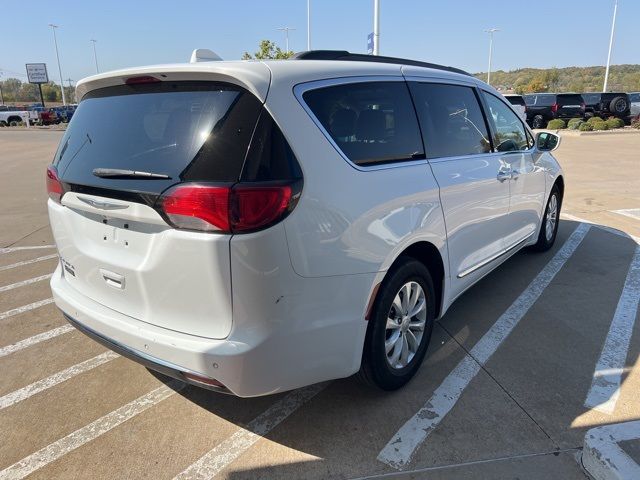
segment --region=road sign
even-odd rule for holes
[[[368,54],[373,54],[374,48],[374,33],[370,33],[367,37],[367,50]]]
[[[38,84],[48,83],[49,82],[46,65],[45,63],[32,63],[30,64],[26,64],[26,70],[29,83]]]

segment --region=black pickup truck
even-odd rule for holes
[[[605,119],[613,116],[622,119],[628,124],[631,116],[630,106],[631,108],[631,103],[627,93],[616,93],[614,92],[600,93],[583,93],[582,97],[586,105],[585,116],[587,118],[595,116]]]
[[[526,105],[527,123],[534,129],[545,128],[548,122],[553,119],[583,118],[585,110],[585,104],[580,94],[566,93],[568,94],[542,93],[524,95]]]

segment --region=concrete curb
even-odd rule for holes
[[[640,466],[620,447],[619,442],[630,440],[640,439],[640,420],[608,425],[588,430],[585,437],[582,455],[582,463],[587,472],[596,480],[631,480],[640,478]]]

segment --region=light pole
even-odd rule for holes
[[[380,0],[374,0],[374,31],[373,55],[379,55],[380,31]]]
[[[64,90],[63,78],[61,70],[60,60],[58,50],[56,34],[55,30],[58,28],[58,25],[52,24],[48,24],[52,28],[55,48],[59,72],[62,97],[63,105],[66,105],[66,100]]]
[[[289,31],[297,30],[295,29],[297,28],[287,27],[280,27],[276,29],[280,31],[284,31],[286,36],[286,51],[288,54],[289,50]]]
[[[98,62],[97,60],[96,45],[97,40],[93,39],[91,39],[90,42],[92,42],[93,46],[94,60],[95,61],[96,73],[99,73]]]
[[[307,0],[307,51],[311,51],[310,30],[310,0]]]
[[[72,82],[75,81],[69,78],[68,77],[67,81],[70,89],[72,93],[72,98],[70,99],[72,103],[75,99],[73,97]]]
[[[0,99],[1,105],[4,105],[4,101],[2,89],[2,82],[1,77],[0,79]],[[0,71],[0,78],[2,75],[2,72]]]
[[[489,34],[490,39],[489,46],[489,56],[488,65],[487,80],[487,84],[490,84],[490,79],[492,64],[492,60],[493,40],[493,36],[494,32],[496,32],[500,30],[496,28],[492,28],[484,31]]]
[[[610,62],[614,35],[616,19],[618,0],[615,0],[614,9],[610,39],[608,53],[603,89],[603,93],[607,91],[609,70],[610,68]]]

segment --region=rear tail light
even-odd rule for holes
[[[585,111],[584,110],[586,109],[586,105],[585,103],[581,103],[581,108],[580,106],[581,110]]]
[[[556,103],[554,103],[551,107],[552,112],[555,113],[558,111],[559,107],[560,106]]]
[[[232,233],[255,231],[270,226],[285,217],[295,206],[297,199],[297,191],[292,184],[268,185],[244,184],[240,183],[232,186],[214,186],[194,184],[182,184],[172,188],[161,196],[159,207],[171,224],[177,228],[209,232]]]
[[[59,180],[56,167],[52,165],[47,167],[46,178],[47,193],[50,198],[57,203],[60,203],[62,196],[64,192],[62,184]]]

